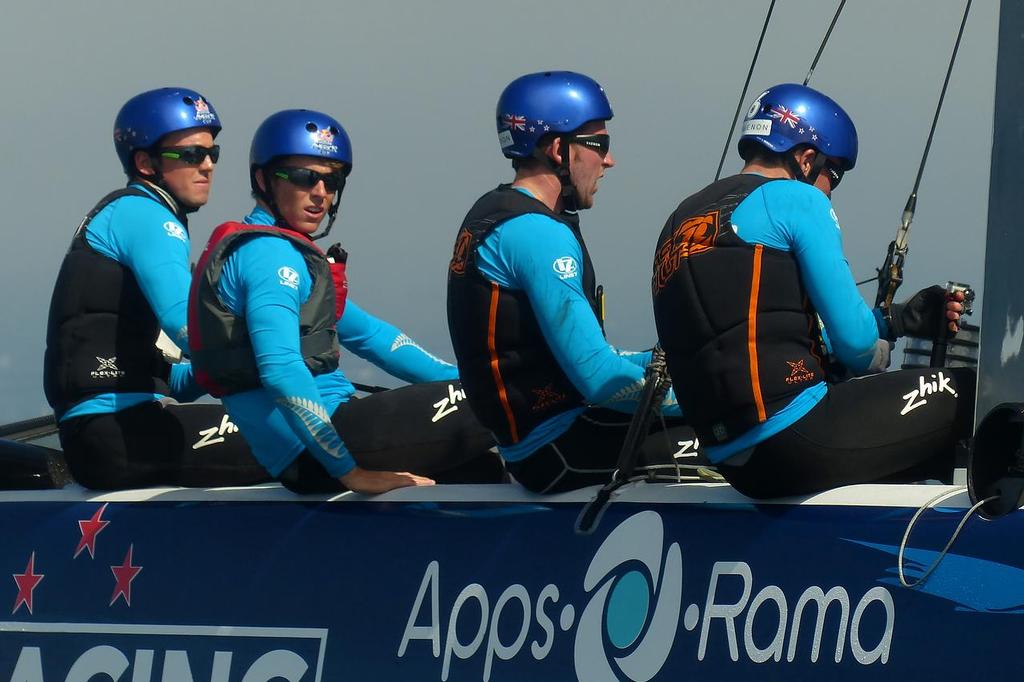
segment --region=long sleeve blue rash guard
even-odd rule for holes
[[[178,219],[157,197],[153,190],[140,183],[132,183],[132,187],[143,190],[154,199],[128,195],[111,202],[94,217],[86,229],[86,242],[98,253],[116,261],[131,271],[164,332],[187,354],[187,303],[191,277],[189,265],[190,242],[188,232]],[[107,393],[94,396],[77,404],[62,416],[62,420],[89,414],[111,413],[165,397],[154,393]],[[185,401],[192,400],[205,393],[194,381],[191,363],[184,362],[172,365],[169,381],[171,397]]]
[[[299,343],[299,308],[310,296],[312,278],[299,251],[286,240],[269,236],[259,236],[246,241],[228,256],[217,291],[229,309],[246,319],[263,387],[223,398],[225,406],[251,446],[256,457],[273,476],[279,475],[303,449],[308,449],[333,477],[345,475],[356,465],[329,418],[338,407],[356,392],[341,370],[313,377],[302,360]],[[337,328],[342,346],[397,377],[413,382],[457,379],[457,368],[429,354],[397,328],[366,313],[350,299]],[[273,224],[273,218],[259,207],[243,220],[249,224]],[[299,274],[298,279],[280,277],[279,272],[286,267]]]
[[[583,262],[582,249],[570,230],[564,225],[540,214],[528,214],[508,220],[489,233],[477,249],[477,265],[483,276],[506,289],[525,291],[545,339],[558,363],[587,403],[628,413],[633,413],[644,384],[644,369],[650,358],[650,353],[632,353],[618,350],[607,343],[583,291],[580,268],[571,269],[572,275],[565,276],[566,268],[556,269],[553,263],[567,257],[579,264]],[[522,459],[567,431],[584,408],[576,408],[551,418],[535,428],[514,445],[501,448],[502,454],[509,462]],[[672,416],[681,415],[674,392],[670,391],[662,406],[662,413]]]
[[[888,359],[888,344],[883,340],[887,330],[879,313],[868,308],[857,289],[847,261],[843,253],[840,224],[828,198],[816,187],[794,180],[780,180],[766,183],[747,196],[734,210],[731,220],[737,235],[744,241],[791,253],[795,258],[809,298],[821,320],[833,353],[842,364],[857,375],[883,370]],[[784,430],[809,412],[826,395],[827,385],[822,382],[803,390],[784,409],[728,444],[707,447],[708,458],[715,462],[720,462]]]

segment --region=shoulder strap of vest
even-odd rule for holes
[[[164,202],[158,199],[141,189],[129,185],[129,186],[117,189],[104,196],[89,212],[83,219],[76,230],[73,238],[73,242],[84,238],[86,228],[99,213],[110,204],[119,199],[128,196],[134,196],[149,199],[166,206]]]
[[[591,258],[580,228],[578,214],[565,212],[557,213],[537,199],[516,189],[510,184],[502,184],[481,198],[471,210],[465,223],[472,235],[472,253],[487,235],[507,220],[520,215],[529,214],[542,215],[562,224],[568,228],[580,246],[583,257],[583,286],[584,292],[603,330],[603,306],[596,282],[596,276]]]
[[[196,267],[197,272],[204,272],[210,263],[210,272],[206,275],[211,282],[218,280],[227,258],[227,252],[238,246],[240,239],[258,235],[268,235],[286,239],[307,255],[314,255],[326,261],[326,257],[316,244],[304,236],[291,230],[275,226],[259,225],[236,222],[226,222],[215,228]]]

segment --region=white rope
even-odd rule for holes
[[[932,498],[919,508],[910,521],[904,534],[898,551],[898,576],[901,584],[906,588],[913,589],[923,584],[939,565],[957,538],[962,529],[971,516],[986,503],[998,499],[997,495],[982,500],[973,505],[960,521],[948,542],[931,565],[916,582],[911,583],[907,581],[904,572],[904,556],[906,545],[912,530],[920,516],[934,505],[948,498],[966,491],[966,486],[960,486]]]

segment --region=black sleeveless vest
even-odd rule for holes
[[[313,281],[309,298],[300,308],[300,349],[306,366],[314,376],[337,370],[340,355],[336,329],[335,288],[328,261],[323,253],[309,240],[290,230],[271,226],[225,223],[215,229],[195,269],[189,297],[189,343],[196,380],[213,396],[219,397],[257,388],[262,385],[245,318],[237,316],[222,302],[218,293],[218,284],[224,264],[231,252],[246,240],[262,234],[289,240],[302,254]]]
[[[471,408],[481,423],[494,433],[501,445],[514,444],[545,420],[569,409],[584,405],[584,400],[553,356],[544,338],[525,292],[505,289],[485,278],[476,266],[476,250],[488,234],[505,221],[526,214],[540,214],[567,226],[580,244],[583,256],[582,288],[603,329],[603,317],[592,262],[580,231],[577,216],[569,213],[556,214],[541,202],[507,185],[502,185],[480,198],[466,216],[458,235],[449,269],[447,305],[449,328],[462,382]]]
[[[86,232],[92,219],[111,202],[126,196],[138,196],[160,203],[175,213],[171,207],[140,189],[128,186],[108,194],[89,212],[77,229],[60,269],[50,303],[47,327],[47,346],[44,358],[44,390],[48,401],[58,417],[84,398],[103,393],[169,393],[167,382],[170,367],[155,345],[160,330],[158,321],[130,269],[93,249],[86,240]],[[182,215],[174,214],[187,227],[187,223]]]
[[[743,241],[736,234],[730,220],[735,206],[770,179],[745,173],[720,180],[683,201],[668,220],[660,236],[655,256],[652,284],[656,325],[682,410],[702,441],[713,444],[725,443],[766,420],[789,403],[802,390],[826,378],[819,348],[820,334],[816,316],[808,301],[795,258],[790,253]]]

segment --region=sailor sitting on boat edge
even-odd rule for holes
[[[950,331],[958,329],[962,295],[948,301],[940,287],[929,287],[891,310],[891,323],[863,303],[843,254],[838,220],[829,200],[845,172],[855,167],[858,135],[851,119],[835,101],[807,86],[784,84],[767,89],[754,100],[744,122],[738,149],[746,164],[739,175],[722,179],[683,200],[665,224],[656,248],[652,284],[656,323],[674,385],[680,388],[683,407],[721,474],[742,493],[759,498],[803,494],[859,482],[951,477],[956,442],[970,435],[976,381],[972,369],[912,370],[876,374],[888,367],[890,342],[902,334],[933,339],[947,320]],[[869,378],[844,382],[832,380],[818,318],[840,363],[855,374],[875,374]]]
[[[51,299],[44,366],[44,391],[57,416],[65,458],[77,482],[92,489],[118,489],[162,485],[200,486],[246,485],[267,480],[267,475],[252,458],[245,440],[222,425],[229,424],[221,404],[179,404],[174,400],[191,401],[205,393],[195,382],[189,362],[169,365],[155,345],[161,329],[188,354],[185,326],[189,283],[189,238],[187,216],[207,203],[220,148],[214,142],[222,123],[212,104],[196,91],[184,88],[159,88],[128,99],[116,116],[113,134],[114,146],[129,183],[127,187],[107,195],[82,221],[61,266]],[[222,427],[219,439],[204,441],[204,432]]]
[[[603,88],[589,76],[564,70],[523,75],[507,86],[498,100],[496,115],[497,134],[504,157],[511,159],[516,179],[483,195],[470,210],[458,233],[448,274],[448,320],[453,346],[469,403],[482,422],[493,431],[509,469],[517,481],[534,492],[553,493],[609,481],[644,381],[643,374],[651,354],[617,351],[603,336],[603,298],[575,211],[592,207],[599,180],[616,163],[609,150],[607,123],[614,115]],[[681,424],[674,394],[670,391],[661,407],[664,414],[674,418],[668,437],[649,438],[641,452],[640,464],[671,463],[677,442],[695,442],[692,430]]]
[[[500,460],[490,449],[490,437],[466,408],[432,421],[438,395],[460,390],[456,369],[426,352],[396,328],[367,314],[349,300],[342,262],[330,263],[312,241],[330,231],[352,163],[351,145],[342,124],[324,113],[301,109],[281,111],[264,120],[254,135],[250,156],[252,189],[258,205],[242,222],[218,227],[195,270],[190,300],[190,335],[199,380],[222,396],[227,409],[267,471],[295,492],[383,492],[397,487],[444,482],[499,482],[504,476]],[[355,389],[338,368],[338,338],[344,346],[400,378],[424,383],[352,400]],[[322,234],[315,234],[325,216],[329,220]]]

